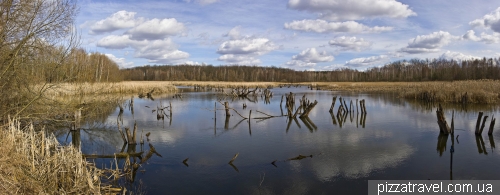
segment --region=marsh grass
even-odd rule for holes
[[[450,82],[442,81],[420,82],[311,82],[293,83],[293,85],[305,85],[324,90],[358,92],[386,92],[395,93],[399,97],[411,99],[418,99],[425,93],[432,94],[435,102],[441,102],[460,103],[462,95],[467,92],[468,96],[468,103],[500,103],[500,81],[494,80],[469,80],[467,81],[456,81]],[[190,81],[175,81],[171,84],[177,85],[192,86],[196,85],[212,87],[235,87],[239,86],[256,87],[268,87],[266,86],[276,87],[282,84],[288,84],[290,83],[268,82],[212,82]]]
[[[176,86],[193,86],[197,85],[202,86],[215,88],[220,87],[224,88],[243,87],[255,88],[256,87],[264,88],[271,87],[277,87],[277,86],[282,83],[276,82],[230,82],[210,81],[172,81],[171,83]]]
[[[82,153],[76,149],[70,146],[61,146],[52,134],[46,135],[44,130],[38,131],[30,124],[22,126],[19,121],[15,120],[10,122],[5,126],[1,127],[0,136],[0,143],[2,143],[0,150],[0,191],[12,194],[99,194],[109,192],[112,188],[101,183],[101,177],[108,175],[116,175],[110,170],[104,170],[96,168],[93,164],[88,162],[82,158]]]
[[[165,81],[121,81],[123,82],[109,83],[65,83],[59,84],[52,88],[47,91],[45,95],[50,96],[63,96],[86,95],[93,95],[116,94],[132,94],[145,93],[150,91],[154,89],[154,94],[172,93],[176,92],[177,88],[171,82]]]

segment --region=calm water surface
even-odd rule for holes
[[[368,180],[397,180],[401,179],[424,180],[466,180],[473,179],[488,180],[499,179],[500,171],[496,166],[500,161],[499,151],[495,147],[495,143],[500,143],[498,124],[492,137],[483,132],[483,136],[475,137],[474,130],[478,112],[482,111],[489,116],[485,129],[489,129],[489,122],[492,115],[500,116],[497,107],[487,106],[462,106],[445,105],[445,114],[450,124],[452,112],[455,109],[455,138],[440,136],[435,113],[435,106],[400,99],[392,94],[343,93],[326,91],[312,91],[302,87],[298,88],[272,88],[274,95],[269,104],[259,97],[257,102],[252,102],[247,99],[231,99],[214,92],[197,92],[189,88],[182,88],[184,98],[158,97],[154,100],[134,98],[134,113],[128,107],[123,114],[123,126],[131,128],[136,121],[139,132],[151,133],[144,146],[136,145],[136,151],[149,151],[148,143],[154,146],[161,157],[155,155],[141,165],[133,179],[132,188],[137,187],[142,181],[142,190],[152,194],[366,194]],[[223,109],[214,114],[214,104],[218,98],[225,98],[228,104],[246,117],[252,109],[252,117],[266,117],[256,110],[272,115],[281,115],[280,106],[281,95],[291,92],[297,93],[297,101],[304,93],[309,100],[319,102],[309,115],[312,124],[299,120],[288,121],[288,117],[276,117],[265,120],[251,119],[249,123],[231,110],[232,116],[226,121]],[[122,151],[123,142],[116,128],[119,108],[104,120],[108,128],[81,131],[81,149],[86,154],[112,154]],[[366,99],[366,116],[354,112],[343,119],[335,117],[340,103],[336,102],[334,118],[328,112],[333,96],[344,97],[349,105],[349,100]],[[173,114],[171,119],[157,120],[154,110],[160,104],[166,106],[172,102]],[[113,159],[96,159],[96,163],[110,168]],[[72,134],[58,137],[61,142],[70,142]],[[299,155],[313,156],[299,160],[289,160]],[[236,153],[240,153],[232,165],[227,164]],[[451,155],[450,148],[453,143],[455,152]],[[187,166],[181,162],[188,157]],[[245,109],[241,108],[243,103],[249,106]],[[224,108],[217,102],[217,109]]]

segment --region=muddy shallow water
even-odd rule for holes
[[[499,151],[495,148],[495,143],[500,143],[499,126],[495,127],[493,136],[487,136],[491,115],[500,116],[497,106],[482,105],[478,106],[444,105],[446,119],[451,122],[452,110],[455,110],[454,126],[456,130],[453,137],[440,135],[436,117],[436,106],[397,98],[395,94],[355,93],[346,93],[326,91],[312,91],[305,87],[295,88],[271,88],[274,95],[268,103],[258,96],[256,103],[246,99],[232,99],[211,91],[195,91],[190,88],[182,88],[183,99],[170,96],[158,97],[154,100],[134,98],[134,113],[127,106],[122,114],[123,126],[132,128],[135,120],[138,127],[138,143],[142,132],[150,134],[148,142],[146,138],[144,146],[136,145],[135,152],[149,151],[149,142],[161,156],[154,155],[140,165],[130,187],[140,187],[149,194],[360,194],[367,194],[368,180],[428,180],[464,180],[475,179],[488,180],[499,179],[500,169],[494,168],[500,161]],[[252,109],[252,117],[266,117],[256,110],[275,116],[281,115],[280,105],[281,95],[290,92],[296,93],[297,101],[304,93],[309,100],[319,102],[309,115],[310,122],[298,119],[289,121],[287,117],[275,117],[264,120],[258,119],[245,120],[235,113],[226,120],[224,111],[219,109],[214,116],[214,104],[223,109],[222,105],[214,102],[221,98],[246,117]],[[108,128],[80,131],[81,149],[85,154],[112,154],[122,151],[123,141],[115,126],[120,108],[104,119]],[[343,97],[347,102],[365,99],[367,114],[353,112],[344,117],[335,117],[339,104],[337,99],[333,116],[328,112],[334,96]],[[474,131],[479,110],[489,116],[483,135],[476,137]],[[167,117],[163,120],[157,120],[155,109],[159,105],[167,106],[172,102],[172,117]],[[94,159],[98,165],[110,167],[113,159]],[[58,137],[61,142],[69,143],[74,133]],[[236,153],[240,154],[232,164],[227,164]],[[454,144],[453,157],[449,149]],[[245,110],[242,106],[243,102],[249,105]],[[184,164],[186,158],[190,159]]]

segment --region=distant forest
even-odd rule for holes
[[[331,82],[354,81],[442,81],[465,80],[492,79],[500,79],[500,58],[482,58],[484,59],[465,60],[461,61],[441,59],[427,60],[415,59],[398,61],[387,64],[381,67],[374,67],[364,71],[360,71],[347,68],[342,68],[330,71],[299,71],[283,68],[276,67],[244,66],[233,65],[229,66],[197,65],[177,65],[145,66],[121,70],[124,80],[143,81],[238,81],[255,82],[259,81],[266,82]]]

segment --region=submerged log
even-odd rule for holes
[[[143,153],[144,152],[131,153],[127,153],[123,152],[121,153],[117,153],[110,155],[106,155],[88,154],[84,154],[82,155],[83,157],[88,159],[103,158],[121,158],[136,157],[140,157]]]
[[[300,160],[310,157],[311,158],[314,156],[312,155],[307,156],[301,155],[299,154],[298,156],[293,158],[287,159],[288,161],[295,160]]]

